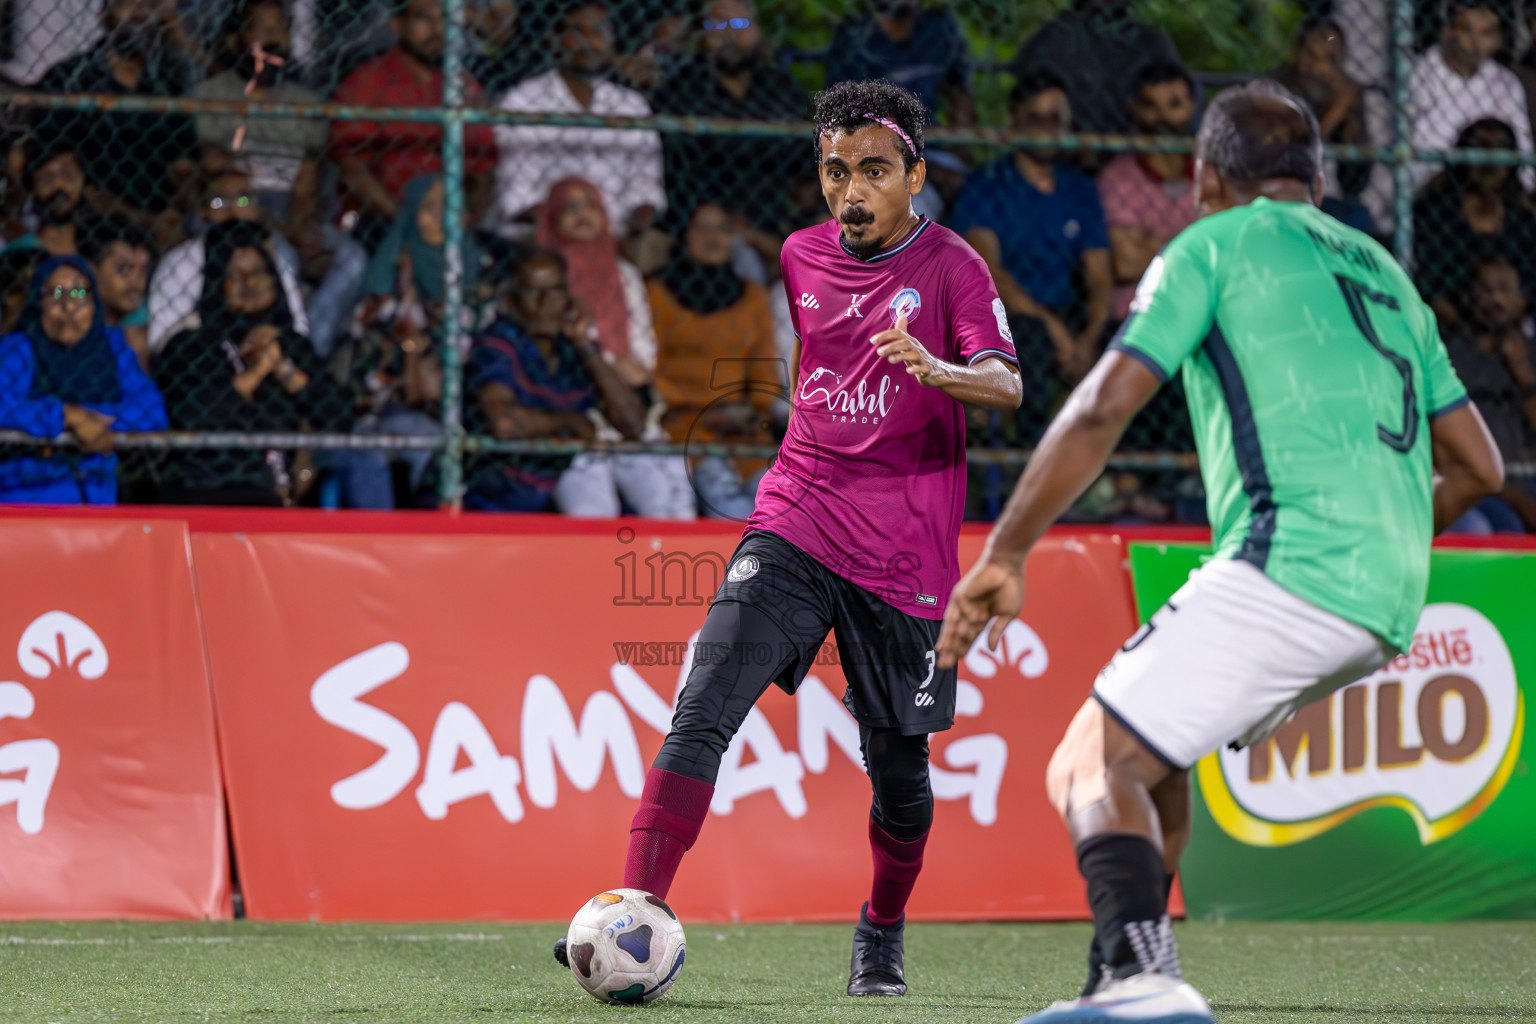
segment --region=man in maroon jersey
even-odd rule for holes
[[[903,995],[903,912],[918,874],[933,813],[927,737],[954,724],[956,670],[936,670],[934,649],[946,596],[957,581],[957,538],[965,498],[964,403],[987,408],[1017,409],[1023,393],[1006,317],[985,263],[961,238],[913,212],[910,199],[923,188],[923,105],[913,94],[884,82],[848,82],[823,92],[816,100],[816,149],[822,187],[834,220],[792,234],[780,257],[798,340],[790,424],[778,458],[759,485],[756,507],[700,633],[696,655],[666,740],[648,775],[632,829],[623,885],[665,897],[683,855],[696,841],[710,804],[723,753],[754,704],[773,682],[793,694],[831,631],[849,685],[843,701],[857,721],[873,794],[869,833],[874,863],[874,884],[855,931],[849,995]]]

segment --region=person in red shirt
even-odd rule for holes
[[[335,121],[331,128],[331,155],[340,168],[349,207],[362,215],[356,232],[366,245],[372,234],[381,234],[395,218],[407,184],[416,177],[442,172],[442,128],[436,124],[416,122]],[[437,0],[412,0],[390,19],[397,45],[382,55],[362,65],[342,82],[331,99],[337,104],[407,107],[438,107],[443,103],[444,78],[442,68],[445,45],[443,11]],[[495,163],[495,148],[490,126],[473,125],[464,127],[467,198],[471,224],[479,220],[493,194],[488,186]],[[470,74],[464,73],[463,93],[466,104],[479,103],[483,90]]]

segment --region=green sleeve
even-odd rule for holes
[[[1432,310],[1419,299],[1415,299],[1424,329],[1421,336],[1424,340],[1424,375],[1428,417],[1432,419],[1468,404],[1469,396],[1452,365],[1446,348],[1438,330],[1437,322]]]
[[[1196,228],[1177,236],[1149,266],[1139,285],[1127,319],[1108,348],[1122,351],[1146,365],[1161,380],[1167,381],[1203,342],[1213,326],[1216,294],[1210,250],[1212,243]]]

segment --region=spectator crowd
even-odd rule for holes
[[[464,424],[472,434],[497,440],[574,439],[594,443],[579,455],[474,453],[465,464],[466,508],[594,516],[746,516],[763,460],[605,452],[611,440],[774,444],[784,429],[794,339],[777,256],[787,234],[828,218],[807,138],[545,123],[465,126],[462,190],[446,186],[440,123],[135,110],[79,105],[8,110],[0,125],[10,144],[0,216],[0,428],[78,444],[0,451],[0,502],[121,502],[386,508],[435,505],[439,467],[431,447],[114,449],[114,435],[168,429],[256,434],[337,433],[430,439],[443,435],[444,347],[461,344]],[[978,75],[1006,83],[1004,126],[1037,139],[1017,147],[933,146],[917,211],[958,231],[988,263],[1008,317],[1027,386],[1018,415],[972,413],[972,444],[1029,447],[1129,313],[1137,283],[1162,247],[1196,217],[1188,152],[1058,147],[1051,137],[1080,132],[1190,139],[1215,86],[1189,70],[1171,39],[1124,0],[1072,0],[995,67],[982,68],[950,4],[867,0],[817,55],[777,53],[752,0],[468,0],[462,101],[520,114],[644,118],[654,115],[802,123],[810,104],[801,82],[884,77],[915,92],[937,124],[981,125]],[[446,27],[440,0],[12,0],[0,90],[408,109],[442,105]],[[1457,366],[1511,464],[1536,457],[1536,207],[1532,166],[1476,161],[1412,164],[1413,272]],[[1536,2],[1449,0],[1422,17],[1406,112],[1417,149],[1534,151]],[[1263,71],[1313,108],[1328,143],[1366,147],[1392,141],[1387,0],[1310,0],[1286,61]],[[1185,468],[1108,475],[1079,506],[1082,515],[1125,522],[1199,521],[1199,482]],[[1398,207],[1390,169],[1364,158],[1329,161],[1325,210],[1385,240]],[[1176,384],[1133,423],[1125,448],[1175,454],[1194,450]],[[1457,526],[1479,532],[1536,530],[1536,497],[1520,475]],[[995,469],[972,471],[968,515],[993,515],[1010,479]],[[461,268],[462,322],[446,323],[448,267]]]

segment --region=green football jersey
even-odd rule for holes
[[[1149,268],[1137,292],[1130,317],[1111,346],[1136,358],[1164,380],[1182,369],[1217,555],[1251,562],[1283,588],[1406,649],[1425,599],[1433,524],[1430,420],[1469,401],[1438,335],[1434,317],[1402,269],[1381,245],[1308,204],[1262,199],[1198,221],[1173,240]]]

